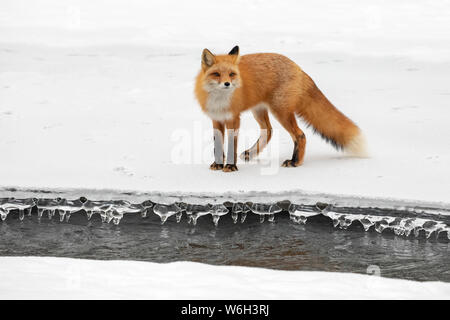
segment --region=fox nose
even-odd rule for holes
[[[227,87],[230,86],[230,82],[226,82],[223,84]]]

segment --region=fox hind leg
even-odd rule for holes
[[[285,160],[282,165],[284,167],[295,167],[299,166],[303,163],[305,151],[306,142],[306,138],[304,133],[298,126],[296,118],[294,113],[285,113],[281,114],[275,110],[271,110],[274,115],[280,123],[288,132],[290,134],[294,144],[293,154],[291,159]]]
[[[261,129],[260,137],[258,139],[252,147],[244,151],[240,156],[245,162],[249,161],[260,153],[265,147],[269,142],[272,136],[272,129],[269,118],[267,108],[253,108],[252,112]]]

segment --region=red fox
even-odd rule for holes
[[[364,137],[360,129],[331,103],[318,88],[313,81],[298,65],[283,55],[272,53],[259,53],[239,56],[239,47],[235,46],[227,55],[215,55],[207,49],[202,50],[201,69],[196,79],[195,94],[202,109],[212,120],[214,132],[214,149],[215,161],[211,164],[210,170],[237,171],[237,141],[240,124],[240,113],[250,109],[261,129],[261,136],[251,148],[242,153],[241,158],[248,161],[262,151],[272,137],[272,129],[269,119],[268,110],[289,133],[294,143],[293,157],[283,162],[282,167],[297,167],[303,163],[306,141],[305,134],[298,126],[295,115],[299,116],[328,142],[339,150],[344,150],[356,156],[366,157]],[[228,147],[226,163],[223,149],[225,128],[227,129]]]

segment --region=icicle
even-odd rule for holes
[[[232,220],[233,218],[233,223],[236,224],[238,220],[238,215],[244,211],[244,205],[241,203],[234,203],[232,207],[231,214]]]
[[[306,216],[300,215],[297,219],[297,223],[302,224],[306,224],[307,218]]]
[[[113,218],[113,224],[115,225],[119,225],[120,222],[122,217],[116,216]]]
[[[268,215],[268,221],[272,223],[276,222],[275,221],[275,215],[272,213]]]
[[[162,224],[166,223],[165,222],[170,216],[175,215],[179,212],[181,212],[181,209],[175,204],[168,205],[162,204],[155,204],[153,207],[153,212],[160,217],[161,221]]]
[[[74,200],[61,199],[58,204],[58,208],[59,210],[64,212],[64,215],[68,213],[68,212],[72,213],[77,212],[83,209],[86,210],[90,210],[85,208],[85,205],[89,203],[90,202],[86,199],[82,197],[82,198]]]
[[[88,221],[92,218],[92,216],[94,213],[94,211],[92,211],[88,210],[87,212],[86,210],[86,213]]]
[[[32,207],[31,207],[27,209],[25,209],[27,213],[28,216],[31,216],[32,214]]]
[[[274,214],[278,213],[282,211],[281,207],[280,207],[275,203],[276,204],[272,204],[269,208],[269,209],[268,213],[270,214]]]
[[[63,222],[65,217],[66,212],[62,210],[57,210],[59,211],[60,221],[61,222]]]
[[[147,200],[143,201],[140,205],[140,207],[144,208],[144,209],[146,213],[146,216],[149,212],[148,211],[152,206],[153,208],[154,203],[153,202],[149,200]]]
[[[144,209],[146,210],[141,211],[141,216],[142,218],[146,218],[147,216],[147,210],[149,209]]]
[[[321,213],[314,211],[307,211],[300,206],[299,205],[291,204],[288,208],[288,213],[289,211],[291,221],[292,221],[298,224],[306,224],[307,218],[311,216],[315,216],[321,214]],[[331,212],[329,216],[325,213],[323,214],[327,216],[332,217],[332,213]]]
[[[178,224],[181,220],[182,216],[182,211],[178,212],[176,214],[176,221]]]
[[[265,219],[265,215],[263,214],[261,214],[260,217],[260,223],[263,223]]]
[[[8,211],[1,209],[0,210],[0,216],[2,221],[5,221],[7,217],[8,213]]]
[[[363,226],[364,230],[367,231],[369,230],[372,225],[374,225],[374,223],[367,218],[364,218],[359,220]]]
[[[243,222],[245,221],[247,216],[247,212],[242,212],[241,215],[241,221],[240,219],[241,223],[245,223]]]
[[[339,226],[340,228],[345,230],[346,229],[352,224],[352,220],[351,219],[347,219],[345,215],[342,215],[339,219],[340,226],[339,224]]]
[[[332,220],[333,224],[333,227],[336,228],[339,224],[339,220],[338,219],[334,219]]]
[[[195,226],[197,222],[197,219],[201,216],[203,216],[211,213],[211,207],[210,205],[206,206],[200,205],[190,205],[186,206],[186,213],[188,217],[188,223],[190,222]]]
[[[434,221],[427,221],[423,223],[422,227],[425,232],[426,238],[429,238],[431,235],[437,228],[438,223]]]
[[[38,221],[40,221],[44,211],[44,209],[38,208]]]
[[[214,225],[215,225],[217,228],[220,217],[228,213],[229,211],[226,207],[226,206],[222,204],[218,204],[211,207],[210,210],[213,220]]]
[[[52,220],[53,216],[54,216],[55,210],[47,210],[48,219],[51,220]]]
[[[422,230],[424,229],[421,227],[416,227],[413,229],[414,235],[416,238],[419,237],[421,229]]]
[[[69,220],[71,216],[71,215],[70,211],[67,211],[65,215],[65,221],[68,222],[69,222]]]
[[[378,233],[382,233],[382,231],[383,231],[388,227],[388,223],[384,220],[382,220],[376,223],[375,224],[375,229]]]
[[[220,215],[213,215],[212,217],[214,225],[216,226],[214,227],[218,227],[218,223],[220,218]]]
[[[106,211],[106,222],[109,223],[113,220],[114,216],[113,214],[113,210],[110,210]]]
[[[234,224],[236,224],[238,220],[238,213],[236,212],[232,212],[231,215],[232,219]]]
[[[24,219],[25,214],[23,209],[19,209],[19,220],[21,221],[25,220]]]
[[[102,210],[100,212],[101,219],[103,223],[105,223],[107,219],[107,215],[106,211]]]

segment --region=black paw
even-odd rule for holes
[[[224,166],[222,165],[224,164],[218,164],[215,162],[214,162],[210,165],[210,169],[213,170],[222,170]]]
[[[299,163],[295,163],[294,161],[290,160],[285,160],[282,165],[282,167],[296,167],[300,165]]]
[[[223,167],[223,171],[225,172],[229,172],[238,171],[238,169],[236,165],[234,164],[227,164]]]
[[[249,162],[250,160],[250,151],[247,150],[243,152],[240,157],[242,157],[240,158],[246,162]]]

